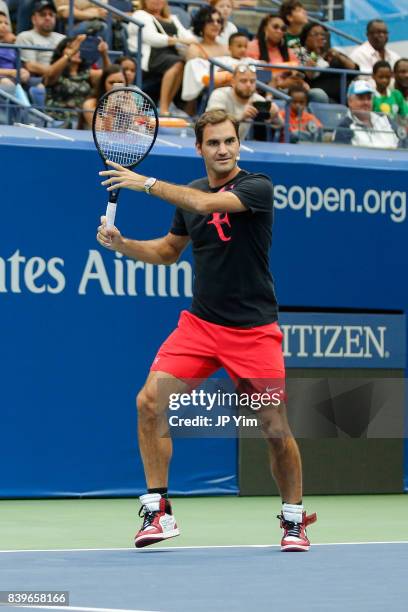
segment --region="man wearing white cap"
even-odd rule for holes
[[[372,99],[375,92],[370,82],[363,80],[355,80],[350,84],[347,95],[349,111],[347,115],[339,124],[334,134],[333,140],[337,143],[342,144],[350,144],[357,146],[394,149],[398,147],[399,139],[396,133],[396,129],[387,116],[372,112]]]

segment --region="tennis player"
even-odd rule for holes
[[[139,175],[112,162],[107,163],[113,168],[99,173],[107,178],[101,183],[109,189],[126,188],[147,193],[176,207],[169,234],[156,240],[141,241],[124,238],[117,228],[106,229],[104,216],[98,229],[97,240],[103,246],[131,258],[158,265],[175,263],[191,239],[195,266],[195,282],[192,309],[181,313],[177,329],[173,331],[157,352],[145,384],[137,397],[139,442],[148,490],[141,497],[143,524],[135,539],[135,547],[141,547],[180,535],[168,496],[168,470],[172,452],[171,436],[163,436],[163,429],[167,431],[166,413],[170,394],[189,391],[189,379],[204,379],[223,366],[238,386],[244,380],[246,392],[251,387],[255,392],[277,390],[283,396],[285,372],[282,348],[282,335],[277,322],[278,310],[269,263],[273,217],[273,186],[268,176],[246,172],[237,166],[240,145],[237,120],[219,109],[203,113],[195,125],[197,153],[204,159],[207,176],[184,186],[174,185],[155,178]],[[280,548],[284,551],[307,551],[310,546],[305,527],[316,520],[316,514],[307,516],[302,504],[302,474],[299,450],[288,425],[284,401],[258,411],[263,431],[268,442],[272,474],[279,488],[283,503],[280,518],[283,534]]]

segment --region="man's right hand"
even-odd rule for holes
[[[98,242],[104,247],[108,249],[113,251],[117,251],[123,244],[124,240],[119,230],[115,227],[108,229],[106,227],[106,216],[101,216],[101,225],[97,229],[97,233],[96,237]]]
[[[244,107],[243,120],[254,119],[257,115],[258,114],[258,110],[250,103],[249,103]]]

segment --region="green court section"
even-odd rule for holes
[[[79,500],[5,500],[0,502],[0,549],[108,548],[133,546],[133,535],[142,522],[137,515],[140,502],[136,499],[83,499]],[[266,545],[279,543],[280,535],[279,522],[275,517],[280,511],[280,501],[278,497],[203,497],[199,498],[174,498],[174,509],[182,535],[166,543],[173,546],[260,544]],[[318,512],[318,522],[310,527],[309,534],[313,543],[388,541],[408,541],[408,495],[393,495],[341,496],[310,496],[303,501],[307,512]]]

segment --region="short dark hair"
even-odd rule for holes
[[[398,59],[394,65],[394,73],[398,68],[400,64],[404,62],[408,62],[408,58],[400,58],[399,61]]]
[[[195,129],[196,143],[201,145],[203,140],[203,136],[204,128],[208,125],[217,125],[226,121],[230,121],[233,125],[238,139],[239,141],[239,121],[232,115],[221,109],[216,109],[205,112],[201,115],[196,122],[194,128]]]
[[[248,41],[249,39],[249,38],[247,34],[243,32],[239,32],[239,31],[230,35],[229,39],[228,40],[228,45],[232,45],[231,44],[236,38],[245,37]]]
[[[383,68],[387,68],[392,71],[392,69],[390,63],[384,60],[378,60],[373,66],[372,73],[375,74],[379,69]]]
[[[125,61],[130,61],[134,63],[135,67],[137,67],[137,62],[135,58],[129,55],[122,55],[114,59],[114,64],[119,65],[120,65]]]
[[[281,5],[279,9],[279,16],[282,18],[286,25],[290,25],[288,20],[287,17],[291,15],[293,11],[297,8],[305,8],[303,4],[300,0],[284,0]]]
[[[290,87],[287,92],[290,97],[295,93],[304,93],[306,96],[307,102],[309,98],[308,93],[308,92],[303,85],[299,84],[297,84]]]
[[[6,17],[8,21],[9,21],[8,17],[6,13],[2,11],[0,11],[0,16],[2,16]]]
[[[219,15],[223,25],[224,22],[218,10],[217,10],[211,5],[201,7],[197,13],[193,17],[192,21],[192,25],[193,33],[197,36],[202,36],[203,31],[205,26],[211,19],[213,14],[215,13]]]
[[[95,96],[98,101],[106,91],[105,85],[107,78],[113,74],[122,73],[122,70],[119,64],[111,64],[105,68],[99,78],[97,84],[95,88]]]
[[[382,19],[372,19],[367,23],[366,30],[366,32],[367,36],[372,26],[376,23],[386,24],[385,23]]]
[[[309,23],[305,24],[299,36],[300,43],[304,48],[306,41],[307,37],[312,29],[316,27],[322,27],[327,35],[328,31],[324,24],[313,22],[307,22]]]

